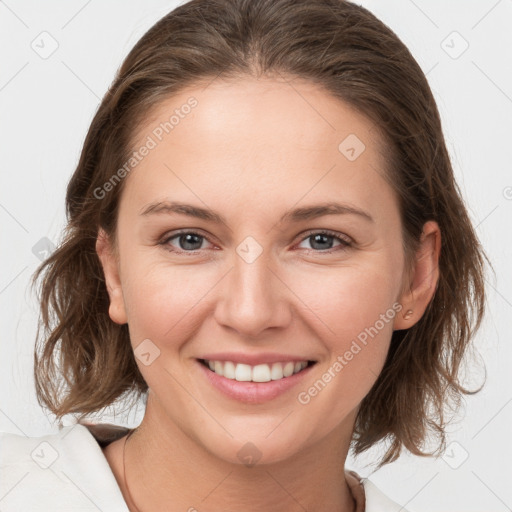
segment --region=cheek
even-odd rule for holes
[[[389,263],[382,257],[343,266],[307,266],[284,269],[280,277],[290,288],[289,302],[298,316],[297,322],[305,321],[316,330],[320,339],[329,340],[329,345],[343,349],[345,342],[374,324],[392,305],[397,294],[398,284],[397,265]],[[143,339],[152,335],[157,339],[164,339],[174,329],[181,334],[204,309],[201,304],[211,303],[207,295],[220,285],[219,281],[225,270],[209,265],[171,265],[167,262],[151,262],[139,257],[126,262],[123,274],[130,277],[123,282],[123,293],[131,331],[135,330]]]
[[[310,347],[324,357],[314,376],[298,389],[293,404],[304,416],[300,422],[301,435],[315,439],[336,426],[357,406],[370,390],[383,366],[391,339],[393,318],[397,313],[393,306],[399,286],[396,259],[379,254],[360,259],[359,263],[342,266],[312,265],[282,268],[279,277],[287,286],[280,297],[292,311],[292,323],[287,327],[299,336],[311,338]],[[138,365],[150,388],[159,389],[165,383],[165,393],[173,388],[179,398],[181,392],[163,368],[181,370],[178,354],[188,341],[201,335],[201,329],[209,322],[223,293],[225,267],[210,265],[172,265],[160,262],[134,261],[126,265],[127,274],[132,278],[123,286],[132,342],[135,347],[144,339],[154,340],[163,352],[158,364],[148,367]],[[321,429],[317,424],[315,418],[323,418]],[[182,406],[184,411],[188,405],[184,402]]]
[[[218,279],[214,271],[202,271],[196,266],[172,265],[160,262],[156,263],[135,259],[126,263],[125,272],[130,278],[123,286],[123,290],[132,340],[134,345],[147,338],[161,341],[178,338],[186,339],[188,331],[194,328],[193,324],[194,312],[199,311],[201,302],[213,287]]]
[[[342,396],[354,398],[353,405],[364,397],[375,381],[385,362],[393,330],[394,319],[401,309],[401,305],[396,301],[400,283],[397,264],[392,263],[392,257],[387,260],[380,258],[378,264],[363,264],[334,269],[321,269],[314,273],[303,274],[301,279],[296,280],[293,290],[307,307],[301,307],[301,316],[314,331],[311,335],[322,344],[322,350],[330,355],[322,370],[331,372],[326,377],[326,381],[333,382],[332,388],[343,389]],[[324,399],[331,393],[326,393]]]
[[[301,387],[296,397],[300,410],[308,413],[308,418],[324,417],[322,428],[324,432],[336,427],[350,412],[355,410],[371,389],[380,374],[386,358],[393,330],[393,320],[400,310],[400,306],[395,300],[398,283],[391,267],[385,274],[383,266],[376,267],[366,266],[359,268],[344,268],[323,277],[321,272],[302,284],[297,293],[311,308],[309,315],[311,325],[316,325],[313,335],[323,345],[323,349],[328,355],[328,359],[318,368],[318,372]],[[305,428],[311,428],[311,435],[316,436],[314,422],[305,419]]]
[[[300,276],[296,274],[292,280],[294,293],[299,297],[305,306],[317,319],[315,323],[323,326],[323,330],[338,339],[345,340],[372,325],[392,306],[398,295],[400,280],[397,272],[398,266],[375,258],[375,263],[366,262],[335,268],[319,268],[312,272],[301,272]],[[291,273],[287,280],[292,279]]]

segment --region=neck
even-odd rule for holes
[[[352,495],[345,479],[344,467],[352,432],[353,418],[343,424],[320,442],[306,448],[287,459],[276,463],[249,466],[242,464],[234,464],[216,457],[184,432],[165,415],[154,401],[148,399],[144,420],[128,441],[125,456],[126,473],[119,483],[131,512],[145,512],[149,510],[175,510],[220,512],[229,509],[239,509],[249,512],[261,511],[276,512],[284,510],[322,512],[328,511],[353,512],[355,507]]]

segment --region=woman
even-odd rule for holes
[[[94,117],[66,197],[69,222],[62,244],[40,268],[43,333],[35,355],[35,377],[39,401],[58,417],[77,413],[79,423],[44,438],[28,439],[6,434],[3,469],[14,466],[36,480],[38,491],[19,496],[18,505],[37,509],[172,510],[246,510],[375,511],[402,510],[369,481],[343,468],[350,448],[358,455],[382,440],[389,444],[379,466],[394,461],[404,448],[420,456],[428,439],[437,437],[439,454],[444,446],[444,407],[468,392],[458,380],[458,369],[484,313],[483,253],[455,182],[435,101],[420,67],[395,34],[366,9],[343,0],[193,0],[176,8],[151,28],[129,53]],[[83,423],[85,417],[130,394],[146,401],[142,424],[133,430]]]

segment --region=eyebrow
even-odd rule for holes
[[[299,208],[285,212],[278,222],[280,224],[286,222],[298,222],[308,220],[327,215],[338,215],[349,214],[359,216],[369,222],[374,222],[373,217],[367,212],[350,205],[333,202],[329,202],[316,205]],[[173,201],[161,201],[150,204],[143,208],[140,215],[145,216],[157,214],[180,214],[216,223],[227,224],[226,219],[221,215],[211,210],[189,204]]]

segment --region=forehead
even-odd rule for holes
[[[189,197],[215,197],[222,202],[234,200],[242,194],[249,194],[254,206],[264,207],[271,200],[294,203],[306,196],[310,199],[333,199],[345,194],[345,200],[357,200],[368,206],[387,184],[383,178],[385,162],[382,152],[383,142],[376,126],[362,114],[316,85],[303,80],[291,79],[246,79],[226,81],[218,79],[185,89],[159,103],[147,116],[135,132],[133,150],[151,142],[152,148],[129,175],[126,193],[138,203],[155,199],[154,195],[180,190]]]
[[[293,144],[297,150],[320,150],[336,149],[343,136],[351,133],[378,149],[383,143],[376,127],[371,121],[353,107],[312,82],[295,78],[247,78],[227,80],[214,79],[185,89],[162,101],[152,108],[134,132],[134,146],[142,143],[147,135],[153,134],[157,141],[172,144],[173,139],[202,135],[202,139],[195,142],[206,148],[210,142],[232,149],[230,142],[235,138],[254,145],[264,143],[269,147],[280,147],[284,149]],[[190,107],[192,97],[195,105]],[[218,138],[218,134],[227,136]]]

